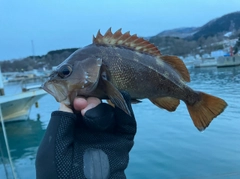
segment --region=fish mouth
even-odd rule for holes
[[[57,83],[47,82],[45,82],[42,86],[43,89],[50,94],[55,98],[57,102],[61,102],[67,99],[68,98],[68,94],[67,89],[62,86],[63,85],[58,85]]]

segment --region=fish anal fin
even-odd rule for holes
[[[190,82],[190,77],[189,72],[184,63],[181,59],[176,56],[172,56],[167,55],[159,57],[163,60],[163,61],[167,63],[177,71],[180,75],[184,81],[189,82]]]
[[[212,120],[216,117],[221,113],[222,113],[227,106],[227,104],[223,99],[201,92],[199,92],[201,100],[197,102],[193,105],[190,105],[186,103],[190,115],[192,119],[194,124],[199,131],[203,131],[206,127],[208,127]]]
[[[160,57],[161,55],[160,51],[158,49],[155,45],[144,39],[137,36],[136,34],[132,35],[131,36],[129,32],[122,34],[121,29],[118,30],[114,33],[111,32],[111,28],[110,27],[104,35],[102,35],[98,30],[97,37],[93,36],[93,43],[97,45],[117,46],[119,46],[127,48],[132,50],[137,51],[141,53],[146,53],[153,56],[157,56]]]
[[[180,100],[172,97],[158,97],[160,98],[149,99],[152,103],[159,107],[167,110],[171,112],[176,110],[177,106],[180,104]]]

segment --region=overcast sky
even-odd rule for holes
[[[122,27],[123,32],[129,31],[133,34],[137,34],[140,36],[151,36],[165,30],[182,27],[196,27],[201,26],[213,19],[219,17],[228,13],[235,12],[240,10],[240,0],[147,0],[146,1],[136,0],[64,0],[0,0],[0,60],[26,57],[32,55],[32,47],[31,43],[33,42],[34,46],[35,55],[43,55],[52,50],[67,48],[73,48],[86,46],[92,42],[92,35],[95,35],[100,28],[103,34],[110,26],[115,31]]]

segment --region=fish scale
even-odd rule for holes
[[[48,92],[53,95],[58,102],[62,102],[69,106],[73,106],[73,101],[76,96],[95,97],[102,99],[108,99],[117,107],[121,109],[131,116],[130,111],[120,91],[128,92],[135,103],[142,99],[147,98],[155,105],[171,112],[176,110],[181,100],[185,102],[190,115],[195,126],[201,131],[208,127],[212,120],[224,111],[227,105],[223,99],[201,92],[192,89],[185,83],[190,81],[189,73],[185,65],[179,57],[167,55],[162,55],[156,46],[145,40],[127,32],[122,35],[121,28],[113,34],[110,28],[103,36],[99,31],[96,37],[93,37],[93,43],[83,48],[76,51],[57,67],[56,71],[54,71],[49,80],[44,83],[43,88]]]

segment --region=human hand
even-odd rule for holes
[[[86,99],[79,97],[75,99],[73,104],[74,110],[70,109],[61,103],[60,110],[67,112],[75,113],[77,117],[76,120],[77,124],[75,126],[75,134],[77,138],[76,141],[80,141],[75,144],[78,148],[73,150],[79,155],[76,156],[82,156],[76,161],[83,161],[82,167],[85,178],[99,178],[99,170],[102,174],[101,178],[108,178],[109,175],[112,178],[125,178],[124,171],[128,164],[129,157],[129,153],[133,145],[133,140],[136,133],[136,123],[133,111],[131,105],[131,97],[126,93],[122,93],[123,96],[131,112],[131,117],[118,107],[113,107],[105,103],[102,103],[98,98],[90,97]]]

